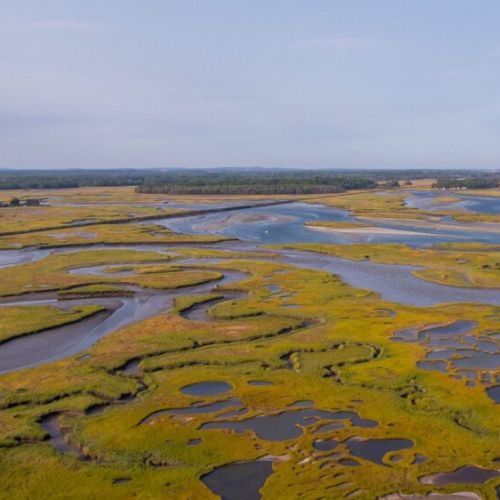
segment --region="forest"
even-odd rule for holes
[[[442,178],[437,180],[433,187],[440,189],[492,189],[498,187],[500,184],[500,177],[498,176],[471,177],[453,178]]]
[[[91,187],[136,186],[136,193],[160,194],[197,195],[244,194],[295,194],[338,193],[355,189],[371,189],[379,185],[387,187],[397,187],[399,183],[411,186],[410,180],[436,178],[435,188],[489,188],[498,186],[499,180],[498,173],[484,170],[469,171],[457,170],[433,170],[429,169],[409,170],[374,169],[357,170],[341,169],[296,169],[274,168],[267,169],[252,167],[250,168],[204,168],[190,169],[186,168],[144,169],[95,169],[91,170],[77,169],[47,170],[36,169],[22,170],[0,169],[0,190],[27,189],[57,189]]]
[[[369,177],[347,176],[330,173],[306,172],[295,172],[287,171],[276,173],[204,173],[190,173],[159,176],[145,179],[144,183],[136,188],[136,192],[142,193],[185,194],[194,194],[198,195],[209,194],[296,194],[329,193],[342,192],[351,189],[371,189],[376,187],[376,182]]]

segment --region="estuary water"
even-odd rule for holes
[[[416,234],[379,234],[356,236],[331,232],[325,232],[305,226],[305,222],[317,220],[338,221],[353,220],[348,212],[322,205],[296,202],[283,205],[268,206],[193,216],[158,219],[154,222],[177,232],[193,234],[215,234],[236,238],[241,241],[230,241],[209,245],[185,245],[237,250],[259,250],[259,244],[301,243],[350,243],[362,241],[378,243],[402,243],[418,246],[426,246],[440,242],[461,241],[486,241],[500,244],[500,233],[486,234],[480,231],[432,231],[428,229],[410,228]],[[304,267],[326,270],[338,275],[351,286],[377,291],[385,299],[406,304],[426,306],[449,302],[475,302],[500,305],[500,294],[498,289],[478,289],[443,286],[421,280],[412,275],[416,267],[378,264],[367,261],[360,262],[307,252],[281,252],[281,257],[285,262]],[[50,253],[81,251],[81,247],[74,246],[49,250],[30,248],[12,251],[0,251],[0,267],[42,259]],[[175,246],[157,244],[151,245],[99,245],[90,245],[88,249],[117,248],[140,250],[152,250],[162,253],[175,252]],[[262,258],[268,257],[263,250]]]
[[[462,194],[460,191],[437,191],[413,191],[411,195],[405,200],[407,206],[421,209],[438,211],[445,210],[466,210],[472,212],[483,214],[500,214],[500,197],[479,196]],[[435,200],[441,197],[450,197],[457,198],[458,201],[440,203]]]
[[[367,230],[356,234],[321,230],[303,225],[307,222],[320,221],[355,221],[347,211],[318,204],[296,202],[291,204],[261,207],[181,218],[172,218],[160,219],[155,222],[177,232],[193,234],[216,234],[265,244],[301,242],[330,243],[348,244],[357,242],[380,243],[404,243],[414,246],[428,246],[436,243],[473,241],[487,243],[500,243],[500,233],[487,232],[478,227],[477,231],[466,228],[460,231],[460,224],[455,223],[448,229],[444,227],[439,228],[415,227],[410,224],[399,223],[397,230],[393,225],[382,220],[377,223],[377,228],[387,229],[385,233]]]
[[[186,217],[160,219],[156,222],[180,233],[219,234],[239,239],[212,244],[184,244],[184,246],[260,252],[262,260],[274,258],[259,245],[269,243],[314,242],[323,243],[353,243],[351,235],[320,231],[304,226],[305,222],[317,220],[338,221],[350,221],[351,217],[348,212],[315,204],[297,203],[266,206]],[[134,297],[121,297],[113,299],[76,299],[65,302],[65,306],[90,303],[104,305],[105,312],[78,323],[9,341],[0,346],[0,372],[18,369],[62,358],[85,350],[103,336],[123,326],[156,314],[171,307],[173,299],[178,293],[206,293],[216,284],[212,283],[167,292],[136,289]],[[323,270],[337,275],[351,286],[377,292],[383,299],[411,305],[428,306],[450,302],[472,302],[500,305],[500,293],[498,289],[482,289],[451,287],[431,283],[413,276],[417,267],[378,264],[367,261],[353,261],[310,252],[285,250],[276,252],[279,261],[300,267]],[[175,252],[176,245],[108,245],[99,244],[82,247],[76,246],[48,249],[0,250],[0,267],[20,265],[42,259],[53,253],[64,253],[93,249],[116,248],[159,252],[159,259],[166,254]],[[443,241],[481,241],[482,232],[443,232],[431,235],[428,229],[421,229],[412,234],[384,234],[364,235],[364,241],[381,242],[397,242],[418,245],[427,245]],[[28,294],[21,297],[0,300],[5,304],[20,305],[49,304],[63,307],[62,302],[53,296],[41,297],[37,294]],[[206,266],[221,260],[217,259],[186,259],[177,262],[181,265],[197,265]],[[76,274],[101,275],[105,273],[102,265],[70,271]],[[224,278],[219,284],[230,282],[242,277],[237,273],[224,271]],[[495,243],[500,243],[497,233],[489,235]],[[206,311],[202,307],[200,314]]]

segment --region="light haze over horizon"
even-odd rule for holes
[[[241,1],[217,0],[107,0],[0,0],[0,168],[43,168],[233,167],[237,166],[339,168],[500,168],[500,2],[496,0],[266,0]]]

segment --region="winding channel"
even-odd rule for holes
[[[173,307],[175,296],[187,294],[219,293],[215,282],[165,291],[122,285],[126,293],[121,297],[60,300],[55,292],[41,292],[0,299],[0,307],[16,305],[52,305],[62,309],[87,304],[100,305],[105,309],[76,323],[46,330],[36,334],[16,338],[0,344],[0,374],[45,363],[79,353],[87,349],[104,336],[122,327],[158,314]],[[412,274],[417,267],[354,261],[306,251],[272,250],[277,256],[277,261],[302,268],[326,271],[334,274],[353,287],[371,290],[380,294],[383,299],[410,305],[427,306],[451,302],[469,302],[500,305],[500,294],[498,289],[463,288],[440,285],[422,280]],[[274,211],[277,215],[268,226],[260,220],[247,224],[253,240],[226,241],[208,244],[182,244],[183,247],[259,252],[262,259],[269,260],[273,259],[270,253],[259,248],[260,243],[278,243],[283,241],[283,230],[289,235],[295,226],[303,227],[304,218],[325,218],[328,209],[332,219],[346,219],[346,213],[320,206],[308,206],[306,215],[302,214],[304,203],[291,203],[283,207],[263,207],[246,209],[246,213],[260,215]],[[164,256],[175,245],[165,244],[110,245],[102,244],[77,245],[46,249],[28,248],[20,250],[0,250],[0,268],[40,260],[53,253],[65,253],[91,249],[102,249],[106,248],[155,251]],[[220,234],[216,226],[206,225],[207,214],[188,217],[170,218],[164,221],[164,225],[180,232],[193,233],[193,229],[202,225],[208,234]],[[222,297],[195,305],[181,314],[188,319],[206,321],[208,309],[218,302],[241,297],[238,292],[222,292]],[[223,259],[182,259],[175,262],[183,266],[194,264],[205,270],[211,263],[220,263]],[[219,287],[242,279],[245,275],[239,272],[223,270],[223,278],[216,283]],[[106,275],[103,265],[71,270],[74,274],[100,276]],[[313,231],[306,234],[311,238],[324,238]],[[285,222],[280,222],[280,214],[286,217]],[[297,222],[289,222],[293,214]],[[244,224],[238,224],[239,232]],[[123,272],[115,276],[127,276]]]
[[[94,298],[62,300],[57,297],[57,292],[43,292],[0,299],[0,307],[13,306],[49,305],[63,309],[88,304],[103,306],[104,310],[75,323],[45,330],[39,333],[15,338],[0,344],[0,373],[5,373],[46,363],[79,353],[89,348],[101,338],[120,328],[158,314],[172,308],[174,300],[177,296],[188,294],[202,294],[213,292],[223,296],[216,301],[228,300],[239,297],[239,293],[233,291],[225,292],[218,288],[243,279],[247,275],[241,272],[223,270],[223,279],[166,291],[129,286],[123,287],[124,291],[135,292],[133,297]],[[215,304],[215,300],[196,305],[184,312],[183,316],[190,320],[192,314],[205,319],[207,309]],[[76,274],[106,275],[101,265],[72,270]],[[120,273],[121,277],[129,273]]]

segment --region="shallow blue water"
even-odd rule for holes
[[[192,233],[215,233],[233,237],[244,240],[251,240],[263,243],[281,243],[297,241],[329,241],[348,242],[348,239],[322,233],[304,226],[304,222],[316,220],[335,221],[346,221],[351,219],[347,212],[343,210],[326,207],[322,205],[314,205],[303,203],[291,203],[291,204],[262,207],[224,213],[219,213],[176,219],[167,219],[157,222],[179,232]],[[261,216],[263,220],[248,220],[248,216],[253,217]],[[243,221],[238,221],[236,217],[243,217]]]
[[[472,211],[480,213],[489,214],[500,214],[500,198],[496,197],[470,196],[471,195],[459,195],[465,201],[463,202],[466,209]]]
[[[477,196],[461,194],[460,192],[452,191],[414,191],[411,196],[406,199],[407,206],[421,209],[438,211],[454,209],[459,209],[484,214],[500,214],[500,198],[496,197]],[[457,202],[447,203],[436,203],[433,199],[444,196],[450,196],[461,199]]]
[[[500,234],[477,231],[451,231],[415,228],[411,226],[398,226],[398,228],[416,233],[412,235],[406,234],[354,234],[326,232],[304,226],[305,221],[349,221],[354,220],[347,211],[321,205],[296,202],[284,205],[263,207],[182,218],[163,219],[156,222],[178,232],[197,234],[218,234],[261,243],[278,243],[307,242],[348,244],[358,242],[389,243],[404,243],[414,246],[426,246],[442,242],[457,242],[472,241],[488,243],[500,243]],[[395,229],[389,225],[381,223],[377,226]]]

